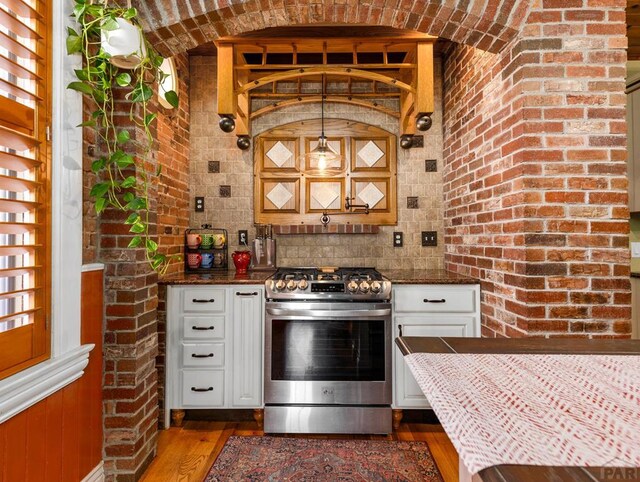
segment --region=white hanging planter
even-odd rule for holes
[[[103,30],[101,34],[101,46],[104,51],[110,55],[110,62],[117,67],[125,69],[134,69],[140,64],[147,54],[144,36],[140,28],[124,18],[115,18],[119,28],[112,30]]]
[[[175,107],[166,99],[166,93],[172,91],[177,93],[177,72],[173,58],[165,58],[159,68],[164,76],[163,80],[158,83],[158,100],[161,106],[167,109],[171,109]]]

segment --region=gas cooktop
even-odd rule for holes
[[[391,295],[391,282],[374,268],[360,268],[356,267],[340,268],[308,268],[279,268],[266,282],[266,298],[274,300],[296,300],[333,301],[338,300],[355,301],[388,300]]]

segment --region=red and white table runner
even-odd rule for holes
[[[557,466],[591,466],[640,467],[640,356],[578,355],[448,354],[415,353],[405,356],[406,361],[469,472],[474,474],[486,468],[501,464]]]

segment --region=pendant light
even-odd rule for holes
[[[321,134],[318,139],[318,144],[314,149],[304,155],[305,161],[307,161],[307,165],[315,165],[319,170],[324,171],[336,162],[341,162],[342,156],[338,153],[328,144],[324,129],[324,115],[325,93],[325,77],[323,73],[321,84]]]

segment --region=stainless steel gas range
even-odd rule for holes
[[[373,268],[280,268],[266,283],[265,409],[264,426],[266,433],[389,433],[392,429],[391,402],[392,398],[391,367],[391,282]]]

